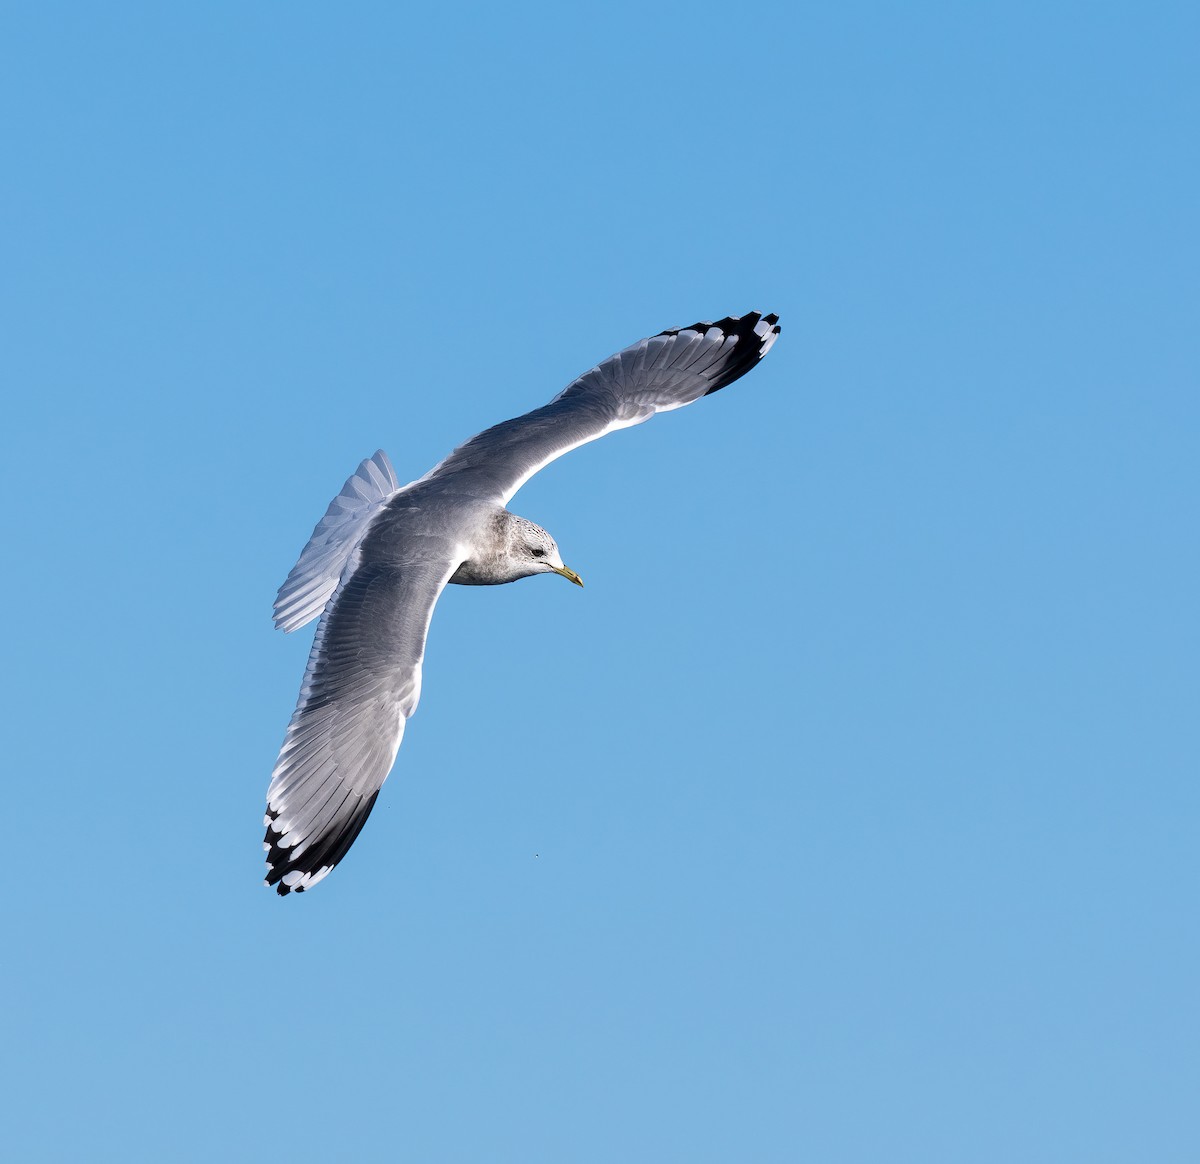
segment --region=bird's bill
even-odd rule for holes
[[[564,566],[554,568],[554,572],[562,576],[577,585],[583,587],[584,583],[578,574]]]

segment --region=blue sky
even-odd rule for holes
[[[11,5],[0,18],[5,375],[7,822],[1,1053],[8,1148],[23,1160],[353,1159],[458,1162],[1178,1162],[1200,1159],[1196,901],[1199,188],[1196,8],[1181,4],[657,6],[115,5]],[[432,625],[422,704],[372,819],[347,860],[316,892],[282,901],[261,887],[261,802],[309,647],[270,629],[270,600],[330,498],[360,459],[382,446],[407,480],[479,428],[544,402],[580,371],[645,333],[752,308],[781,314],[783,338],[753,375],[708,401],[573,453],[525,486],[513,508],[552,531],[587,590],[549,578],[445,594]]]

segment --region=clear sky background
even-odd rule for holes
[[[1197,882],[1200,118],[1195,4],[1006,3],[997,4],[403,6],[398,4],[7,5],[0,23],[5,524],[3,1138],[14,1161],[406,1160],[421,1164],[1190,1162],[1200,1159]],[[311,641],[271,629],[270,601],[327,503],[360,459],[382,446],[409,480],[478,428],[544,403],[578,372],[648,332],[751,309],[780,313],[783,337],[759,369],[717,397],[569,455],[522,489],[513,508],[550,529],[588,589],[548,576],[497,589],[449,588],[432,623],[423,700],[374,815],[344,864],[313,893],[282,900],[262,888],[262,801]]]

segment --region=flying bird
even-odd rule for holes
[[[581,375],[548,404],[475,435],[422,477],[402,487],[382,450],[363,462],[331,504],[279,592],[273,608],[276,627],[291,633],[321,615],[299,695],[268,789],[266,818],[267,883],[281,895],[307,890],[329,874],[359,835],[395,760],[407,720],[418,706],[425,641],[434,606],[446,584],[493,585],[552,572],[582,587],[580,576],[566,566],[550,533],[506,508],[513,496],[540,469],[572,449],[714,393],[749,372],[780,334],[777,315],[753,313],[661,332],[627,347]]]

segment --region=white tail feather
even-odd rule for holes
[[[322,612],[372,520],[399,488],[398,480],[386,454],[381,450],[362,462],[332,502],[278,593],[274,606],[274,620],[277,628],[290,632],[302,627]]]

